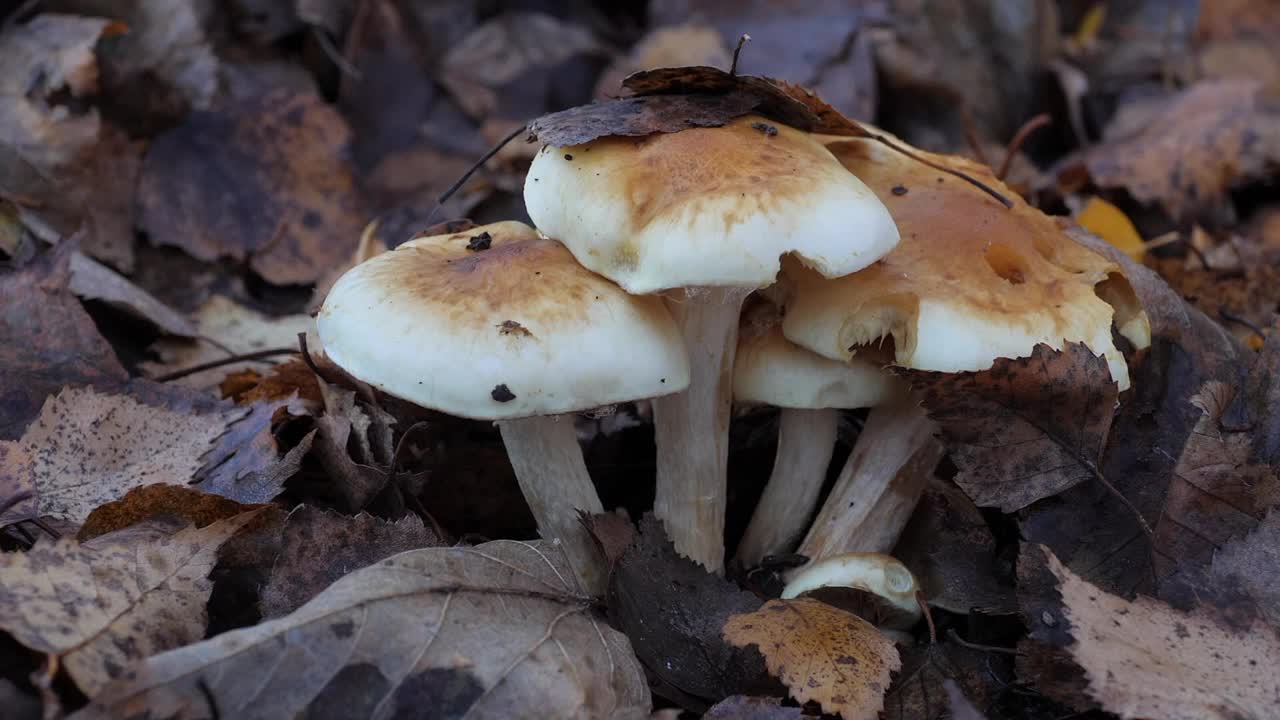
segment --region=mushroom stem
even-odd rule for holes
[[[833,409],[784,408],[780,412],[778,444],[771,476],[759,501],[737,551],[737,560],[744,567],[755,567],[766,555],[790,551],[801,535],[817,504],[834,448],[840,411]]]
[[[579,512],[600,513],[603,507],[588,473],[576,435],[572,414],[533,417],[501,421],[498,425],[519,485],[544,539],[558,539],[583,589],[594,596],[603,594],[607,579],[605,562],[579,518]]]
[[[852,452],[822,508],[797,552],[815,561],[845,552],[888,552],[897,541],[944,450],[935,436],[936,426],[910,396],[904,395],[872,410]]]
[[[684,338],[690,359],[690,384],[685,391],[655,399],[654,406],[657,458],[655,515],[662,520],[677,552],[717,573],[723,568],[728,436],[732,396],[732,375],[741,306],[749,292],[747,288],[715,287],[691,291],[681,298],[666,297],[667,305]]]

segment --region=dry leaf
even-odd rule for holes
[[[182,125],[155,138],[145,156],[139,190],[140,224],[155,244],[179,247],[197,258],[210,261],[226,256],[242,262],[273,284],[310,284],[351,255],[368,217],[352,176],[353,170],[338,150],[349,144],[349,130],[340,115],[317,96],[279,91],[231,104],[221,110],[193,112]]]
[[[99,53],[103,67],[103,83],[111,101],[121,106],[117,111],[143,122],[155,123],[178,118],[188,110],[208,108],[219,91],[219,62],[206,36],[204,25],[213,6],[200,0],[169,0],[165,2],[150,2],[146,0],[51,0],[47,4],[57,11],[102,17],[123,22],[126,31],[114,34],[100,44]]]
[[[1136,262],[1141,262],[1145,250],[1142,238],[1130,219],[1121,209],[1099,197],[1091,196],[1075,216],[1076,221],[1085,229],[1097,235],[1132,258]]]
[[[997,360],[990,371],[954,373],[900,372],[922,394],[924,407],[941,428],[953,460],[961,471],[954,479],[979,506],[997,506],[1009,513],[1094,477],[1110,429],[1117,393],[1104,358],[1094,355],[1085,345],[1067,342],[1062,353],[1038,343],[1029,358]]]
[[[1280,112],[1264,101],[1257,81],[1231,79],[1201,82],[1158,103],[1134,104],[1131,110],[1123,107],[1108,130],[1105,142],[1087,151],[1081,158],[1098,186],[1124,188],[1140,202],[1161,204],[1172,217],[1179,218],[1199,208],[1215,206],[1223,200],[1227,191],[1240,182],[1265,176],[1269,166],[1280,161]]]
[[[614,97],[621,91],[624,78],[635,72],[657,67],[696,66],[727,67],[731,61],[730,51],[716,29],[707,25],[689,24],[653,29],[636,43],[627,54],[617,59],[601,74],[596,84],[596,96],[601,99]]]
[[[220,386],[222,396],[230,398],[243,405],[264,400],[280,400],[296,394],[308,408],[321,408],[323,403],[315,374],[302,359],[284,361],[271,368],[266,377],[251,369],[230,373]]]
[[[1049,569],[1058,580],[1065,615],[1073,641],[1066,649],[1084,669],[1088,680],[1088,692],[1108,710],[1124,718],[1158,718],[1196,720],[1274,717],[1280,695],[1280,678],[1273,665],[1280,653],[1280,637],[1273,628],[1258,624],[1245,633],[1224,628],[1204,612],[1184,613],[1144,596],[1130,602],[1104,592],[1070,572],[1045,548],[1040,549],[1047,556]]]
[[[128,376],[111,347],[99,333],[94,323],[68,288],[70,257],[74,250],[73,244],[65,242],[18,270],[0,274],[0,296],[6,299],[0,306],[0,395],[0,440],[18,438],[31,420],[37,416],[46,398],[65,385],[88,384],[111,387],[126,381]],[[0,492],[8,491],[0,480]]]
[[[760,608],[760,600],[698,564],[678,555],[655,517],[649,513],[641,520],[639,537],[616,563],[610,576],[607,598],[611,621],[631,638],[637,655],[660,681],[689,696],[711,700],[734,694],[769,694],[769,681],[763,661],[755,651],[736,648],[722,638],[722,629],[731,616],[749,613]]]
[[[899,669],[900,661],[895,645],[872,625],[858,616],[813,599],[802,598],[791,600],[772,600],[755,612],[732,616],[723,628],[725,639],[740,647],[756,645],[764,656],[770,673],[778,676],[799,702],[817,701],[826,712],[839,714],[847,720],[858,718],[876,719],[884,706],[884,695],[889,686],[891,673]]]
[[[504,13],[480,25],[445,53],[437,76],[471,117],[482,120],[497,117],[523,120],[530,114],[545,111],[540,93],[533,89],[538,84],[549,85],[562,94],[569,79],[565,73],[550,73],[577,55],[603,55],[603,49],[586,28],[542,13],[513,11]],[[529,97],[537,99],[536,106],[531,109],[526,101],[523,107],[518,102]],[[520,87],[520,92],[511,92],[513,87]]]
[[[1280,627],[1280,509],[1273,508],[1259,526],[1249,534],[1224,544],[1214,557],[1209,571],[1219,585],[1236,584],[1240,586],[1267,622],[1276,627]]]
[[[908,567],[917,578],[930,605],[956,613],[967,613],[976,610],[989,614],[1012,613],[1018,611],[1009,571],[1002,571],[996,557],[997,541],[978,508],[959,488],[935,478],[920,500],[892,554]]]
[[[325,402],[325,413],[316,420],[317,430],[316,457],[332,479],[333,489],[348,510],[355,512],[365,508],[382,490],[387,483],[388,473],[373,465],[375,461],[367,432],[372,424],[371,417],[355,402],[355,393],[320,381],[321,394]],[[353,458],[348,449],[349,441],[354,439],[358,457]]]
[[[985,717],[964,694],[955,681],[948,679],[942,683],[947,696],[952,720],[985,720]]]
[[[200,307],[194,318],[197,334],[209,340],[191,341],[164,338],[149,348],[161,357],[161,363],[143,363],[142,368],[153,377],[224,358],[229,354],[244,354],[274,348],[297,348],[297,333],[308,333],[308,347],[320,348],[315,332],[314,319],[304,314],[270,317],[221,295],[215,295]],[[226,375],[253,365],[246,363],[236,363],[186,376],[174,382],[190,387],[209,388],[217,386]]]
[[[801,720],[803,713],[802,708],[782,706],[780,698],[734,695],[719,702],[713,706],[702,716],[702,720]]]
[[[154,484],[134,488],[119,499],[101,505],[92,511],[79,530],[75,538],[81,543],[156,518],[169,518],[200,528],[262,506],[248,505],[182,485]]]
[[[303,504],[290,512],[284,528],[280,551],[268,584],[262,591],[260,602],[263,617],[268,619],[284,616],[300,607],[341,577],[401,552],[440,545],[440,540],[414,515],[393,522],[362,513],[353,518]]]
[[[83,544],[66,538],[38,544],[26,552],[0,555],[0,626],[24,645],[39,652],[58,655],[74,681],[90,696],[121,675],[133,661],[201,639],[206,623],[205,606],[214,583],[207,578],[214,565],[218,548],[257,514],[250,511],[200,529],[189,528],[174,534],[133,531],[129,536],[105,535]]]
[[[248,412],[229,424],[226,431],[203,458],[204,463],[195,476],[199,489],[246,503],[268,502],[283,491],[284,482],[298,470],[303,456],[310,450],[313,434],[307,436],[283,458],[279,453],[279,445],[273,432],[277,423],[291,415],[304,415],[302,405],[290,397],[281,400],[263,401],[247,406]]]
[[[133,675],[108,687],[73,718],[112,718],[143,713],[164,717],[207,718],[215,716],[243,718],[272,718],[332,711],[338,702],[345,717],[389,717],[420,712],[426,706],[439,716],[483,718],[541,718],[556,717],[647,718],[650,704],[646,681],[625,637],[598,621],[573,581],[565,558],[550,545],[497,541],[475,547],[431,548],[405,552],[348,575],[290,615],[149,658],[133,668]]]
[[[98,300],[148,321],[167,334],[188,338],[196,337],[198,331],[189,320],[113,270],[80,253],[72,253],[70,261],[70,290],[79,297],[89,300]]]
[[[0,487],[11,487],[12,478],[30,477],[34,487],[34,515],[54,517],[77,523],[83,522],[95,507],[117,499],[135,487],[156,483],[184,484],[191,481],[203,462],[202,458],[242,410],[235,408],[203,414],[144,403],[127,395],[101,393],[89,388],[68,388],[47,400],[39,418],[30,426],[20,440],[0,444],[20,448],[16,454],[9,453],[0,469]]]

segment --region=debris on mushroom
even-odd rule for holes
[[[736,559],[744,567],[754,567],[767,555],[789,552],[795,547],[817,505],[835,444],[840,410],[876,406],[905,391],[900,382],[877,365],[857,357],[845,362],[831,360],[799,347],[782,337],[779,308],[763,299],[749,300],[741,321],[733,384],[735,402],[742,404],[762,404],[780,407],[778,443],[772,473],[737,550]]]
[[[519,222],[502,222],[454,234],[415,238],[348,271],[333,286],[316,321],[327,357],[353,376],[391,395],[460,417],[497,421],[520,486],[544,537],[559,539],[585,590],[594,594],[603,591],[606,569],[577,512],[601,513],[602,507],[583,460],[571,413],[679,391],[689,384],[689,364],[679,332],[659,298],[629,295],[607,280],[581,267],[563,246]],[[476,236],[488,236],[488,249],[477,253],[473,247]]]
[[[576,147],[545,147],[534,159],[525,183],[525,202],[531,217],[542,232],[563,242],[584,266],[605,276],[633,294],[662,293],[691,353],[691,381],[688,391],[666,396],[654,402],[658,463],[655,509],[680,553],[717,572],[722,566],[728,423],[732,390],[726,368],[732,368],[740,308],[747,293],[776,282],[782,256],[789,254],[822,277],[837,277],[865,268],[898,244],[898,232],[882,203],[809,135],[773,121],[747,114],[722,126],[638,137],[604,137]],[[761,122],[776,130],[776,135],[754,128]]]

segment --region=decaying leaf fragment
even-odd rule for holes
[[[133,661],[198,640],[204,634],[206,622],[205,606],[214,583],[207,576],[215,564],[218,548],[258,513],[252,510],[198,529],[189,527],[175,534],[136,527],[82,543],[67,538],[38,544],[27,552],[0,554],[0,627],[33,650],[58,655],[72,678],[86,694],[92,695],[121,675]]]
[[[922,395],[924,407],[941,428],[960,472],[955,480],[979,506],[997,506],[1009,513],[1094,477],[1111,425],[1117,393],[1104,360],[1079,343],[1067,343],[1062,353],[1038,344],[1030,357],[1014,360],[999,359],[990,370],[974,373],[934,373],[908,370],[902,373]]]
[[[19,452],[7,452],[0,468],[0,487],[9,487],[8,478],[29,477],[34,485],[34,515],[54,517],[79,523],[97,506],[120,498],[132,488],[153,483],[186,484],[203,464],[203,456],[244,410],[235,407],[204,414],[145,403],[128,395],[100,393],[90,388],[68,388],[46,401],[40,416],[18,441],[0,443],[0,448],[18,447]]]
[[[1072,642],[1067,649],[1088,677],[1088,692],[1108,710],[1124,718],[1167,718],[1171,720],[1196,720],[1274,717],[1280,697],[1280,675],[1275,672],[1275,659],[1280,656],[1280,638],[1274,629],[1258,622],[1247,633],[1224,628],[1203,611],[1185,613],[1145,596],[1131,601],[1106,593],[1075,575],[1045,549],[1039,548],[1047,556],[1049,569],[1057,579]]]
[[[737,646],[756,645],[765,657],[770,673],[778,676],[799,702],[817,701],[826,712],[837,713],[847,720],[858,718],[875,719],[884,706],[884,694],[890,685],[890,674],[900,668],[900,660],[895,644],[872,625],[856,615],[813,599],[802,598],[790,600],[772,600],[755,612],[732,616],[723,629],[725,639]]]
[[[337,701],[345,717],[391,717],[431,709],[437,717],[534,718],[561,717],[647,718],[650,705],[648,686],[626,638],[591,615],[590,599],[582,595],[562,554],[549,544],[496,541],[473,547],[429,548],[405,552],[344,577],[292,614],[148,658],[133,668],[135,674],[108,687],[74,718],[112,718],[148,712],[154,716],[204,718],[216,716],[244,718],[276,718],[331,710]]]

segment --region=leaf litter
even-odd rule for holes
[[[58,577],[26,611],[50,607],[100,640],[49,650],[64,621],[5,615],[0,695],[14,712],[212,716],[344,711],[357,716],[434,708],[442,714],[635,717],[707,712],[709,717],[863,716],[880,706],[891,717],[1060,717],[1087,710],[1123,716],[1269,716],[1251,672],[1226,672],[1223,659],[1266,647],[1277,626],[1276,320],[1275,126],[1276,52],[1266,41],[1280,14],[1253,3],[1107,5],[1038,3],[1015,11],[987,0],[915,9],[908,3],[651,2],[640,12],[595,5],[589,15],[500,3],[301,0],[297,3],[59,0],[0,10],[0,95],[0,326],[0,545],[5,571],[56,556],[64,567],[22,577]],[[828,136],[878,137],[1007,193],[1026,193],[1016,210],[1114,263],[1097,291],[1127,319],[1144,309],[1153,341],[1144,351],[1122,343],[1133,387],[1118,395],[1098,360],[1074,345],[999,361],[989,370],[950,376],[911,372],[949,450],[894,553],[919,574],[931,615],[891,645],[857,617],[811,598],[801,605],[849,634],[774,627],[744,648],[725,641],[724,627],[768,611],[800,557],[781,555],[719,577],[678,558],[654,520],[630,524],[652,507],[652,435],[648,403],[616,410],[626,422],[577,424],[592,477],[610,513],[586,519],[612,563],[609,594],[582,598],[553,544],[525,544],[535,532],[495,428],[406,405],[338,371],[313,337],[295,354],[329,285],[347,268],[437,222],[523,218],[520,190],[535,144],[513,143],[485,161],[438,210],[435,201],[492,144],[526,124],[546,143],[717,126],[747,112]],[[728,537],[731,547],[768,472],[774,412],[756,409],[733,416]],[[905,235],[991,218],[960,205],[939,215],[921,190],[885,176],[886,205],[919,204]],[[111,597],[118,619],[85,599],[96,583],[147,576],[176,563],[184,568],[148,595]],[[1092,203],[1125,219],[1127,252],[1086,232],[1057,214]],[[842,676],[834,647],[901,662],[897,672]],[[860,414],[845,415],[836,461],[859,430]],[[42,412],[56,410],[74,432],[53,432]],[[1028,562],[1042,543],[1062,564]],[[295,659],[320,658],[318,676]],[[1178,707],[1150,694],[1167,688]]]

